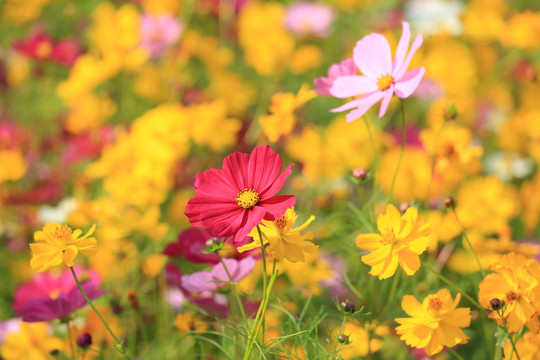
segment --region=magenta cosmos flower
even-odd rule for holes
[[[336,79],[329,92],[334,96],[340,98],[363,95],[331,111],[338,112],[354,109],[347,114],[347,121],[350,122],[364,115],[373,105],[382,100],[379,112],[379,119],[386,113],[389,103],[394,93],[400,98],[407,98],[412,94],[419,84],[425,72],[424,66],[406,72],[412,58],[417,49],[421,46],[423,39],[421,33],[416,37],[409,51],[408,49],[410,38],[410,28],[408,23],[402,21],[403,31],[397,49],[394,60],[392,58],[390,47],[388,42],[383,35],[375,33],[369,34],[357,42],[353,52],[354,62],[364,76],[343,76]]]
[[[216,236],[225,237],[232,237],[235,242],[241,241],[263,219],[273,221],[283,216],[286,210],[294,205],[295,197],[291,195],[275,195],[282,188],[287,178],[291,173],[292,163],[281,174],[282,162],[280,156],[268,146],[258,146],[249,154],[235,152],[224,159],[222,169],[210,169],[197,175],[194,187],[196,196],[189,200],[185,214],[193,226],[201,226]]]
[[[68,316],[78,309],[86,305],[87,303],[77,286],[70,270],[66,268],[59,277],[48,273],[39,274],[31,280],[19,286],[14,293],[14,302],[13,307],[16,315],[21,317],[24,322],[37,322],[63,318]],[[75,271],[79,273],[78,277],[90,279],[81,283],[83,289],[91,300],[96,299],[105,293],[99,289],[100,280],[97,274],[93,271],[88,271],[76,266]]]

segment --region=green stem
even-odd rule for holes
[[[248,345],[245,353],[243,359],[248,360],[250,357],[253,347],[261,329],[263,329],[263,341],[264,339],[264,317],[269,300],[270,295],[275,281],[279,272],[276,269],[276,258],[274,261],[271,278],[270,279],[267,290],[263,299],[261,303],[254,323],[251,331],[252,335],[249,339]]]
[[[233,293],[236,299],[239,308],[241,313],[242,319],[247,329],[247,319],[242,302],[241,301],[240,296],[236,289],[236,285],[231,275],[222,258],[219,254],[219,252],[215,252],[220,262],[224,268],[229,279],[230,283],[231,290]]]
[[[508,339],[509,337],[512,347],[512,354],[511,353],[510,357],[511,359],[514,352],[518,360],[521,360],[516,348],[514,340],[511,334],[508,334]]]
[[[131,360],[131,358],[127,355],[125,350],[122,344],[110,328],[107,323],[99,312],[96,308],[83,289],[75,272],[72,266],[70,269],[78,287],[83,296],[87,302],[98,316],[110,334],[116,342],[116,346],[115,347],[126,359]]]
[[[480,271],[484,279],[486,275],[484,270],[481,264],[477,254],[472,246],[472,245],[468,236],[465,228],[459,219],[459,218],[456,211],[455,212],[455,208],[453,208],[452,211],[457,221],[461,228],[462,233],[465,238],[470,249],[476,261]]]
[[[376,179],[376,175],[378,167],[379,161],[377,151],[369,122],[365,116],[361,117],[364,121],[368,133],[370,144],[372,151],[373,155],[372,176],[372,195],[370,203],[371,203],[371,208],[373,209],[376,202],[376,186],[377,184]],[[375,223],[375,215],[373,211],[370,212],[372,218],[372,222]]]
[[[404,151],[405,146],[406,142],[406,131],[405,112],[403,102],[404,101],[400,99],[401,116],[402,134],[402,141],[396,169],[393,176],[391,185],[387,201],[389,203],[391,202],[393,195],[394,186],[396,181],[399,170],[400,165]]]
[[[460,360],[464,360],[463,357],[460,356],[456,351],[451,348],[447,347],[447,348],[456,358]]]
[[[263,299],[266,297],[268,280],[267,279],[267,273],[266,258],[265,249],[261,228],[260,230],[260,225],[257,225],[257,229],[260,241],[263,266]],[[261,314],[262,318],[263,330],[263,339],[264,341],[265,323],[265,316],[264,312],[262,313]],[[274,261],[274,265],[275,267],[275,263]]]
[[[485,309],[476,301],[453,283],[438,272],[431,268],[423,264],[421,266],[433,273],[442,281],[451,287],[456,291],[459,293],[468,300],[479,309],[484,311],[487,309]]]

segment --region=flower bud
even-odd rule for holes
[[[88,348],[91,344],[92,346],[92,338],[90,334],[88,333],[83,333],[77,338],[76,342],[79,347],[84,348]]]
[[[140,306],[137,293],[135,290],[128,290],[126,294],[129,302],[132,309],[137,310],[138,310]]]
[[[60,355],[60,351],[58,349],[54,349],[50,351],[49,354],[54,357],[58,357]]]
[[[356,168],[358,169],[354,169],[352,173],[353,177],[359,180],[365,180],[367,177],[367,171],[364,169]]]
[[[409,203],[401,203],[399,206],[399,211],[402,213],[406,212],[407,209],[411,207],[411,204]]]
[[[454,209],[455,207],[455,202],[453,198],[451,197],[447,197],[444,201],[445,207],[449,209]]]
[[[457,118],[458,114],[457,108],[456,107],[453,103],[449,105],[445,111],[444,116],[445,120],[454,120]]]
[[[490,306],[494,309],[499,309],[502,304],[501,300],[497,298],[492,298],[490,302]]]
[[[344,344],[348,343],[349,339],[349,336],[348,336],[344,334],[340,334],[338,337],[338,341],[343,344]]]
[[[354,313],[355,311],[355,304],[349,301],[342,301],[340,305],[341,305],[342,309],[347,313]]]

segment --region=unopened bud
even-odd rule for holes
[[[354,313],[356,308],[355,309],[355,304],[349,301],[342,301],[340,305],[341,305],[342,309],[347,313]]]
[[[447,120],[454,120],[457,118],[458,114],[457,108],[456,108],[455,104],[450,104],[447,108],[444,114],[444,118]]]
[[[449,209],[454,209],[455,207],[455,202],[453,197],[447,197],[444,201],[445,207]]]
[[[407,209],[411,207],[411,204],[409,203],[401,203],[399,206],[399,211],[402,213],[406,212]]]
[[[77,338],[76,342],[79,347],[84,348],[88,348],[91,344],[92,346],[92,338],[90,334],[88,333],[83,333]]]
[[[343,344],[344,344],[348,343],[349,339],[349,336],[348,336],[344,334],[340,334],[338,337],[338,341]]]
[[[365,180],[367,177],[367,171],[364,169],[356,168],[358,169],[354,169],[352,173],[353,177],[359,180]]]
[[[131,308],[135,310],[138,310],[140,306],[139,304],[137,292],[134,290],[128,290],[126,294],[130,304]]]
[[[501,300],[497,298],[492,298],[490,302],[490,306],[494,309],[498,309],[502,304]]]
[[[50,351],[49,354],[54,357],[58,357],[60,355],[60,351],[58,349],[54,349]]]

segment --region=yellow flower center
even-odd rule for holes
[[[256,205],[257,204],[259,200],[259,196],[257,192],[252,189],[244,189],[244,190],[237,194],[236,201],[239,206],[245,209],[249,209]]]
[[[385,75],[384,75],[378,78],[377,84],[379,89],[382,91],[389,89],[393,82],[393,77],[389,74]]]
[[[274,221],[275,227],[281,230],[282,229],[287,225],[287,219],[286,221],[285,216],[282,216],[282,217]]]
[[[394,243],[396,239],[396,237],[393,229],[388,229],[388,232],[382,233],[381,234],[381,242],[385,245],[390,245]]]
[[[441,300],[437,297],[432,297],[429,299],[428,310],[439,311],[442,307],[443,304],[442,304]]]
[[[55,289],[50,292],[49,293],[49,297],[54,300],[56,300],[60,294],[61,292],[61,290],[59,289]]]
[[[509,291],[505,296],[507,302],[509,301],[513,301],[518,299],[519,295],[513,291]]]
[[[37,46],[36,51],[36,56],[41,59],[44,59],[49,57],[52,53],[53,48],[51,43],[47,41],[43,41]]]
[[[53,237],[58,240],[62,243],[65,244],[69,243],[73,240],[72,237],[72,229],[67,226],[63,225],[62,226],[58,226],[55,230],[53,234]]]

